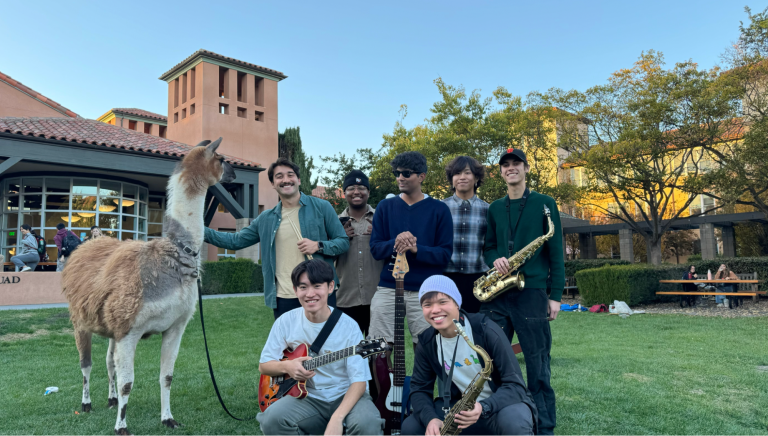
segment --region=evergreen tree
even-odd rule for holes
[[[286,128],[283,133],[279,133],[278,142],[279,157],[285,157],[299,166],[299,176],[301,183],[299,188],[301,192],[309,196],[317,185],[317,177],[312,181],[312,170],[315,168],[312,156],[308,158],[303,151],[300,134],[300,127]]]

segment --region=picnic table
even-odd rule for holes
[[[701,296],[718,295],[736,297],[728,299],[729,308],[740,305],[740,299],[744,297],[751,296],[757,302],[757,295],[766,295],[765,291],[761,292],[757,291],[755,286],[752,291],[738,291],[730,292],[708,291],[685,291],[663,292],[656,292],[656,295],[680,295],[680,306],[683,307],[684,297],[691,296]],[[757,285],[760,282],[756,279],[734,279],[724,280],[726,279],[710,280],[700,279],[684,280],[659,280],[659,283],[668,284],[672,284],[676,283],[683,284],[750,284]]]

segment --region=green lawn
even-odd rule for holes
[[[720,318],[664,315],[639,315],[624,319],[615,316],[564,312],[552,325],[554,338],[552,364],[553,384],[557,394],[558,434],[767,434],[768,419],[768,374],[757,367],[768,367],[768,346],[766,342],[767,318]],[[107,340],[94,339],[94,368],[90,382],[94,408],[91,414],[79,414],[82,378],[66,309],[0,312],[0,434],[112,434],[116,412],[106,409],[107,391],[105,356]],[[240,423],[229,418],[219,406],[208,373],[198,314],[189,324],[176,365],[171,398],[174,417],[185,427],[171,431],[160,424],[159,371],[160,336],[140,342],[136,357],[136,377],[128,408],[128,429],[137,434],[259,434],[257,422]],[[262,298],[236,298],[204,302],[214,368],[228,408],[237,416],[252,416],[258,411],[256,393],[258,358],[272,321],[272,312],[264,306]],[[46,386],[59,386],[60,392],[43,397]],[[412,350],[407,347],[409,366],[412,360]]]

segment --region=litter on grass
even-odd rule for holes
[[[45,391],[44,395],[49,395],[47,394],[58,392],[59,390],[59,388],[57,387],[47,387]]]

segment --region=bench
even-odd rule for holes
[[[697,296],[706,296],[717,295],[737,297],[728,299],[730,308],[739,305],[743,297],[752,297],[755,302],[759,302],[758,295],[766,295],[765,291],[761,292],[757,290],[758,286],[757,273],[753,273],[737,274],[738,280],[706,280],[702,279],[686,280],[660,280],[659,283],[674,283],[687,284],[700,283],[737,285],[737,292],[701,291],[692,291],[656,292],[656,295],[676,295],[680,296],[680,306],[684,308],[684,297]],[[687,305],[691,306],[690,300]]]
[[[566,296],[569,296],[570,292],[568,291],[574,290],[573,294],[570,298],[575,298],[575,293],[578,288],[576,285],[576,281],[574,276],[568,276],[566,277],[565,278],[565,284],[564,291]]]

